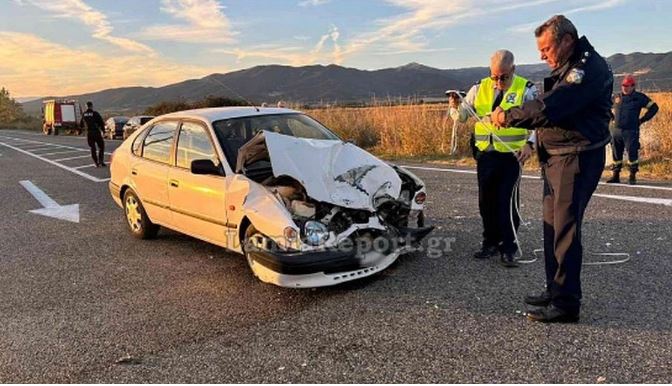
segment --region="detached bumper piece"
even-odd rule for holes
[[[399,238],[405,241],[410,241],[410,246],[416,246],[430,233],[434,230],[434,226],[427,227],[415,228],[410,228],[402,227],[398,229],[400,234]]]

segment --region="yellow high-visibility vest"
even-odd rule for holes
[[[510,148],[517,151],[523,148],[527,141],[528,133],[527,129],[511,127],[497,129],[493,124],[487,123],[483,124],[478,121],[475,125],[475,143],[477,148],[481,151],[488,151],[493,150],[501,152],[511,152]],[[494,81],[488,77],[481,80],[478,92],[474,102],[475,111],[479,117],[483,117],[489,114],[493,111],[493,105],[495,97]],[[504,110],[514,107],[522,105],[524,96],[528,82],[528,80],[515,74],[512,83],[509,89],[505,93],[499,106]],[[493,137],[493,133],[508,145],[509,149],[497,139]]]

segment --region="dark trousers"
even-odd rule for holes
[[[630,170],[632,172],[637,172],[639,164],[638,154],[640,146],[639,135],[639,130],[623,130],[616,128],[612,128],[611,131],[612,139],[611,143],[614,163],[612,170],[617,171],[621,171],[623,164],[623,160],[624,150],[627,150]]]
[[[104,140],[100,131],[92,131],[94,132],[89,131],[87,134],[87,141],[91,151],[91,155],[93,160],[97,165],[104,163]],[[98,148],[98,156],[96,153],[96,144]]]
[[[546,281],[553,305],[571,312],[578,312],[580,308],[580,300],[582,296],[580,278],[582,259],[581,228],[584,213],[590,199],[598,184],[605,162],[605,148],[574,154],[552,156],[541,166],[544,179],[543,215],[544,223],[544,246]]]
[[[519,247],[515,244],[514,228],[517,232],[520,223],[520,219],[517,212],[513,209],[513,226],[511,222],[511,198],[520,173],[520,166],[513,153],[503,153],[495,151],[480,152],[477,161],[477,173],[479,192],[479,209],[483,224],[483,246],[496,246],[504,253],[515,253]]]

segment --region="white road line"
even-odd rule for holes
[[[55,208],[61,206],[57,202],[52,199],[45,193],[30,181],[25,180],[19,182],[24,188],[30,192],[33,196],[43,207],[48,208]]]
[[[59,162],[71,160],[85,158],[89,158],[91,157],[90,154],[86,154],[88,155],[77,156],[64,158],[58,159],[52,161]]]
[[[44,142],[28,140],[22,140],[26,142],[30,142],[36,144],[43,144],[49,146],[53,146],[60,147],[65,149],[69,149],[85,151],[91,151],[88,149],[82,148],[55,143]],[[13,137],[4,136],[0,135],[0,138],[11,139],[16,139]],[[106,155],[112,155],[112,152],[105,152]]]
[[[80,149],[78,150],[67,150],[56,152],[47,153],[43,154],[40,154],[40,156],[49,156],[53,155],[69,153],[78,152],[88,152],[88,150]]]
[[[34,145],[30,145],[27,147],[21,149],[27,151],[33,152],[32,151],[50,150],[54,150],[53,148],[59,146],[48,145],[44,145],[36,147],[32,146]]]
[[[474,170],[454,169],[444,168],[426,167],[414,166],[398,165],[404,168],[412,169],[447,172],[467,174],[476,174],[478,173]],[[633,188],[637,188],[655,190],[672,191],[672,187],[667,187],[648,185],[638,185],[616,184],[607,184],[604,182],[600,182],[599,185],[606,186],[618,187]],[[527,175],[523,175],[522,178],[537,180],[541,180],[540,176]]]
[[[89,180],[95,182],[100,182],[109,181],[110,178],[105,178],[103,179],[95,177],[75,169],[56,162],[40,156],[21,149],[13,146],[6,143],[0,142],[0,146],[1,145],[43,161],[63,169],[71,172]]]
[[[625,196],[616,195],[600,194],[594,194],[594,196],[605,198],[608,198],[621,200],[634,202],[665,205],[668,206],[672,206],[672,199],[652,198],[647,197]]]
[[[73,167],[73,169],[78,170],[82,169],[87,168],[95,167],[97,165],[93,164],[88,164],[90,165],[86,165],[75,167]]]

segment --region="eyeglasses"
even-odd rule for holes
[[[502,74],[504,75],[496,76],[491,75],[490,78],[492,81],[496,82],[500,81],[504,82],[508,81],[511,77],[511,75],[509,74]]]

